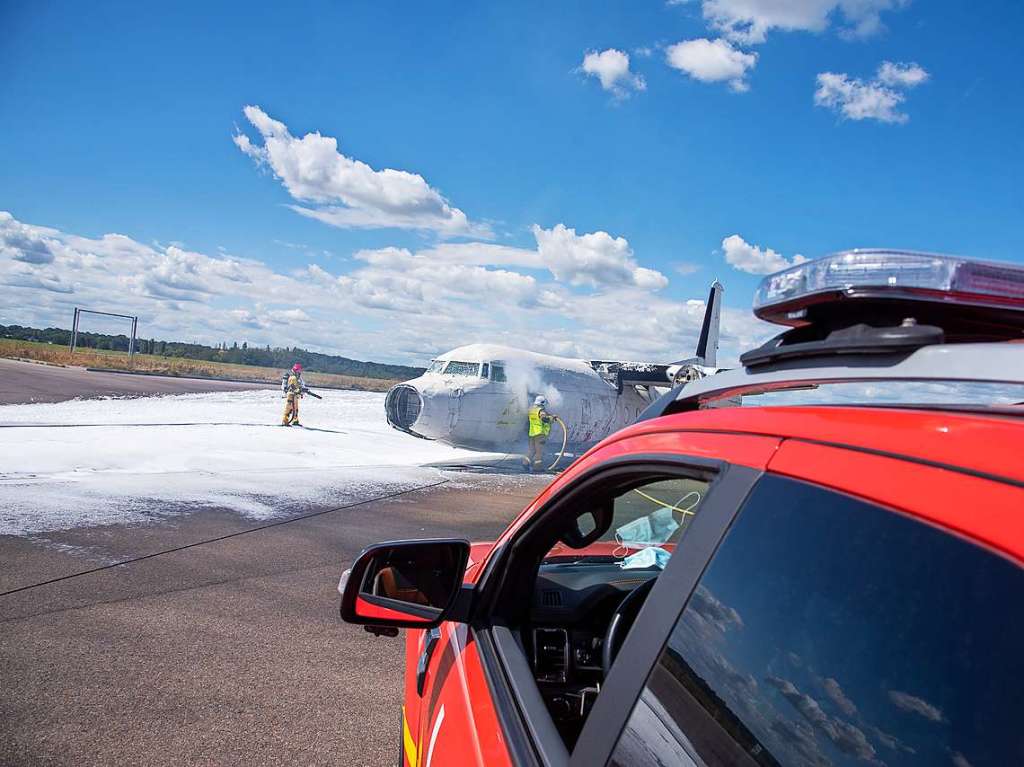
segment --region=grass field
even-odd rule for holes
[[[130,364],[127,353],[93,349],[79,349],[72,355],[66,347],[51,344],[0,338],[0,357],[38,361],[53,364],[116,369],[185,377],[191,376],[232,379],[280,384],[282,370],[262,367],[149,355],[136,354]],[[368,391],[385,391],[397,381],[390,380],[306,371],[303,378],[310,387],[325,386]]]

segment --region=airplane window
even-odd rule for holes
[[[445,375],[467,376],[476,377],[479,373],[479,363],[475,363],[458,361],[449,361],[445,369]]]
[[[495,382],[507,382],[504,365],[496,363],[492,365],[493,374],[492,379]]]
[[[484,379],[489,379],[489,363],[482,363],[481,371],[480,376]]]

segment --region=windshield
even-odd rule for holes
[[[431,373],[439,373],[443,371],[446,362],[442,360],[433,360],[428,368],[426,372]]]
[[[444,371],[446,375],[467,376],[476,377],[479,373],[480,363],[456,361],[449,361]]]

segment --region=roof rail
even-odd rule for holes
[[[637,422],[675,413],[696,410],[713,402],[733,397],[771,392],[812,388],[822,384],[892,381],[1001,384],[1024,384],[1024,343],[931,344],[909,351],[902,350],[873,353],[842,353],[813,358],[790,359],[782,358],[766,363],[726,371],[678,386],[651,404],[638,418]]]

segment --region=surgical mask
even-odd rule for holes
[[[663,571],[670,557],[669,552],[657,546],[651,546],[643,549],[625,558],[620,565],[622,569],[647,569],[655,566]]]
[[[615,540],[619,545],[634,548],[642,548],[657,545],[668,541],[671,536],[679,526],[675,519],[671,508],[664,508],[632,521],[616,529],[615,534]]]

